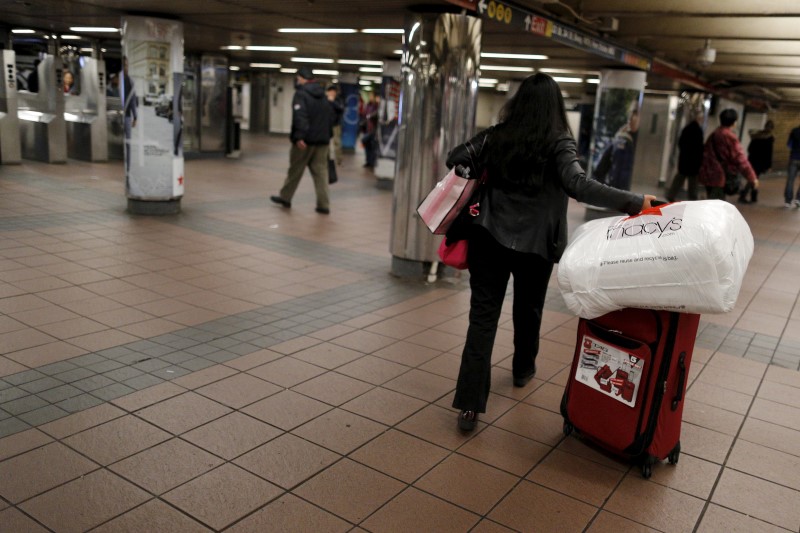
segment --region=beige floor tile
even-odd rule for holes
[[[121,345],[139,340],[139,337],[117,330],[110,329],[90,334],[74,337],[69,339],[69,343],[76,346],[91,352],[99,351],[105,349]]]
[[[58,341],[22,350],[7,354],[7,358],[31,368],[35,368],[57,362],[70,359],[87,353],[87,350],[75,346],[65,341]]]
[[[735,356],[721,352],[718,352],[706,363],[711,366],[720,367],[726,370],[747,375],[758,378],[763,377],[767,366],[763,363]]]
[[[711,503],[705,512],[697,529],[697,533],[751,533],[755,532],[764,533],[785,533],[787,530],[778,527],[723,507]]]
[[[148,500],[152,496],[117,476],[105,470],[98,470],[35,498],[21,505],[22,509],[52,529],[67,532],[80,532],[85,531]]]
[[[348,459],[343,459],[295,489],[293,493],[325,509],[334,514],[354,523],[358,523],[376,510],[405,488],[405,484]]]
[[[706,383],[697,381],[687,391],[686,398],[744,415],[748,410],[752,401],[752,395],[744,394]]]
[[[748,417],[772,423],[800,431],[800,409],[758,398],[756,398],[750,411]]]
[[[340,455],[290,434],[283,434],[233,461],[239,466],[273,483],[286,489],[290,489],[303,482],[339,459]]]
[[[456,451],[461,454],[488,464],[517,476],[524,476],[550,451],[550,447],[529,439],[504,430],[489,426],[479,433]]]
[[[364,328],[366,331],[399,340],[404,339],[428,329],[429,326],[417,324],[399,319],[395,318],[391,318],[374,324]]]
[[[211,530],[159,500],[152,500],[93,530],[93,533],[148,532],[194,533],[211,532]]]
[[[683,414],[683,422],[688,423],[728,435],[734,436],[738,433],[744,419],[744,415],[716,407],[690,399],[686,399],[684,403]]]
[[[551,411],[555,412],[560,414],[560,406],[564,391],[564,387],[545,382],[541,387],[536,388],[533,392],[524,399],[525,403]]]
[[[63,443],[102,465],[108,465],[169,439],[170,434],[136,417],[128,415],[76,434],[64,439]]]
[[[419,366],[441,354],[443,350],[429,348],[404,341],[400,341],[376,351],[372,355],[400,364],[411,367]]]
[[[295,428],[331,409],[328,405],[289,390],[285,390],[246,407],[241,411],[272,425],[288,431]]]
[[[462,432],[457,429],[457,412],[434,405],[430,405],[396,425],[398,429],[419,438],[450,450],[455,450],[474,435]],[[479,419],[478,426],[475,431],[486,425]]]
[[[57,439],[62,439],[68,436],[101,424],[118,417],[123,416],[125,412],[110,404],[102,404],[73,414],[43,425],[38,428]]]
[[[452,379],[457,378],[459,372],[461,361],[461,356],[451,353],[445,353],[427,362],[419,367],[419,369],[428,372],[447,378]]]
[[[369,355],[367,355],[337,368],[336,372],[376,385],[380,385],[408,371],[410,367]]]
[[[630,471],[603,508],[611,512],[661,531],[672,532],[692,531],[701,513],[705,502],[700,499],[643,479],[638,469]]]
[[[60,443],[54,442],[47,445],[9,459],[0,463],[0,478],[3,482],[0,486],[0,495],[13,503],[17,503],[97,469],[98,465],[81,456]]]
[[[10,359],[18,360],[20,356],[14,356],[13,352],[17,352],[31,348],[40,346],[55,342],[58,339],[32,328],[26,328],[2,334],[0,334],[0,354],[9,354]]]
[[[433,402],[440,398],[454,389],[456,384],[455,379],[450,379],[416,369],[413,369],[408,372],[403,374],[392,380],[385,383],[382,387],[392,390],[429,402]]]
[[[5,357],[0,356],[0,377],[8,376],[14,374],[25,371],[29,368]]]
[[[767,371],[766,375],[764,379],[770,382],[780,383],[792,386],[796,388],[800,388],[800,374],[796,371],[774,366],[770,366]]]
[[[179,439],[172,439],[112,465],[108,468],[156,495],[161,494],[187,481],[208,471],[224,462],[220,459],[199,448]]]
[[[186,392],[186,389],[177,385],[172,382],[165,382],[112,400],[113,404],[127,411],[132,412]]]
[[[14,313],[11,318],[25,324],[33,327],[60,322],[66,320],[78,318],[79,315],[61,307],[54,305],[47,307]]]
[[[681,432],[681,453],[684,453],[719,464],[723,463],[730,449],[734,439],[733,437],[726,435],[691,424],[683,424]]]
[[[171,381],[176,385],[189,389],[195,389],[228,377],[238,372],[227,365],[216,365],[180,377]]]
[[[656,530],[628,519],[606,511],[601,511],[593,521],[591,525],[586,531],[588,533],[617,533],[621,532],[630,533],[656,533]]]
[[[800,523],[800,492],[742,473],[725,468],[710,501],[725,507],[736,510],[749,516],[793,531],[797,530]]]
[[[726,463],[726,467],[791,488],[797,491],[800,498],[800,457],[782,452],[743,440],[737,440]]]
[[[176,435],[180,434],[229,413],[231,409],[197,394],[192,391],[179,395],[138,411],[137,415],[154,424]]]
[[[364,330],[357,330],[336,338],[331,341],[331,343],[351,349],[364,354],[370,354],[380,349],[395,343],[397,339],[389,336],[386,336]]]
[[[0,461],[4,460],[52,442],[53,439],[38,429],[32,428],[0,439]]]
[[[597,511],[595,507],[527,481],[523,481],[489,513],[488,518],[517,531],[582,531]]]
[[[281,430],[238,412],[233,412],[207,424],[199,427],[183,435],[182,438],[212,453],[229,460],[255,448],[282,434]]]
[[[390,430],[349,455],[350,458],[407,483],[412,483],[448,455],[448,451],[444,449],[401,432],[394,430]]]
[[[769,381],[765,381],[761,386],[758,392],[758,397],[767,400],[786,405],[800,409],[800,388],[795,387],[779,383]]]
[[[555,449],[541,461],[525,479],[598,507],[602,506],[624,475],[622,472],[576,456]]]
[[[257,367],[247,371],[247,373],[286,388],[292,387],[302,382],[310,379],[324,373],[325,369],[315,365],[304,362],[294,358],[294,356],[287,356]]]
[[[341,409],[334,409],[319,416],[292,431],[296,435],[338,453],[345,455],[384,432],[387,428],[383,425]]]
[[[482,519],[475,527],[470,530],[471,533],[511,533],[513,530],[487,519]]]
[[[414,483],[415,487],[444,499],[461,507],[483,516],[492,509],[494,505],[510,491],[520,478],[464,456],[454,454],[445,459],[420,479]],[[480,490],[475,484],[476,479],[480,479]]]
[[[387,425],[395,425],[427,405],[426,402],[400,393],[380,388],[375,388],[342,405],[343,409]]]
[[[351,524],[302,500],[291,494],[286,494],[225,531],[229,533],[248,533],[264,531],[279,531],[283,533],[328,532],[335,533],[351,531]]]
[[[0,511],[0,526],[4,532],[7,531],[10,533],[20,532],[29,533],[45,533],[49,531],[37,523],[23,513],[13,508],[9,508],[4,510]]]
[[[800,431],[795,430],[759,420],[754,418],[747,418],[738,437],[740,441],[747,441],[790,454],[800,458]]]
[[[719,474],[721,465],[707,461],[682,453],[679,457],[679,464],[673,465],[665,461],[653,466],[651,481],[706,500],[708,499]]]
[[[281,391],[281,387],[252,376],[245,374],[237,374],[197,389],[196,392],[231,408],[238,409]]]
[[[397,531],[435,531],[445,533],[449,532],[476,531],[471,528],[481,517],[411,487],[394,498],[376,513],[367,519],[363,525],[369,531],[377,533],[389,533]]]
[[[564,438],[563,431],[563,418],[558,414],[536,407],[525,404],[519,404],[495,422],[495,426],[532,439],[550,446],[555,446]]]
[[[270,350],[264,349],[232,360],[224,363],[225,366],[242,371],[248,370],[283,357],[284,355]]]
[[[220,530],[284,493],[282,489],[240,468],[230,464],[225,464],[163,495],[163,499],[216,530]]]
[[[308,348],[296,352],[291,356],[297,359],[327,369],[333,369],[364,357],[364,353],[345,346],[338,345],[331,342],[327,342],[317,344]]]
[[[292,388],[293,391],[298,392],[307,396],[329,404],[338,406],[359,396],[374,388],[373,385],[364,382],[347,376],[332,372],[328,372],[317,377],[311,379]]]
[[[761,380],[757,377],[745,375],[727,370],[718,366],[706,366],[697,378],[698,382],[708,383],[716,386],[749,395],[754,396]]]

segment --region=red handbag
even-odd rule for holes
[[[449,245],[447,239],[443,239],[437,251],[442,263],[453,268],[463,270],[468,268],[467,258],[468,252],[468,240],[464,239],[455,241],[449,241]]]

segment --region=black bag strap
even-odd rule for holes
[[[465,142],[465,146],[470,162],[470,169],[475,171],[476,176],[462,176],[468,179],[477,179],[484,180],[483,171],[483,163],[482,159],[484,150],[488,141],[489,136],[488,132],[483,138],[483,140],[479,148],[476,148],[474,144],[470,141]]]

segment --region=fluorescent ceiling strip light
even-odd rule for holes
[[[383,72],[383,68],[379,67],[360,67],[359,70],[360,72],[375,73],[381,73]]]
[[[592,78],[590,79],[585,79],[586,83],[593,84],[599,84],[600,80],[597,78]]]
[[[292,57],[291,60],[292,62],[311,63],[324,63],[326,64],[335,62],[334,60],[329,58],[319,58],[297,57]]]
[[[250,67],[255,68],[280,68],[281,66],[280,64],[274,63],[250,63]]]
[[[336,62],[340,64],[361,65],[371,65],[382,66],[384,61],[364,60],[340,59]]]
[[[119,32],[119,28],[107,27],[83,27],[80,26],[76,27],[69,27],[70,31],[81,32],[106,32],[110,33]]]
[[[234,51],[239,50],[243,50],[243,48],[242,46],[234,45],[229,45],[227,46],[221,46],[220,49],[225,50],[230,50]]]
[[[312,72],[314,74],[321,75],[338,76],[340,71],[334,70],[314,69]]]
[[[347,33],[355,33],[358,31],[354,29],[336,28],[281,28],[277,30],[280,33],[329,33],[333,34],[340,33],[344,34]]]
[[[251,51],[263,51],[286,52],[296,52],[298,48],[290,46],[268,46],[255,45],[251,46],[245,46],[246,50]]]
[[[582,83],[584,78],[569,77],[553,77],[554,81],[561,83]]]
[[[486,83],[495,84],[499,83],[499,80],[498,79],[488,78],[481,78],[480,80],[479,78],[479,83]]]
[[[525,72],[532,72],[535,70],[531,67],[506,66],[494,65],[481,65],[480,68],[481,70],[492,71],[502,71]]]
[[[372,86],[372,82],[367,80],[359,80],[358,84],[364,86],[368,85]]]
[[[359,30],[363,33],[372,34],[403,34],[405,30],[401,29],[381,29],[377,28],[375,29],[365,29]]]
[[[552,74],[552,73],[575,74],[595,75],[599,76],[599,71],[588,70],[574,69],[548,68],[540,68],[538,72],[548,73]]]
[[[64,40],[80,40],[81,38],[80,36],[74,35],[67,34],[59,36]]]
[[[532,54],[524,54],[502,53],[496,53],[482,52],[480,57],[489,58],[516,59],[537,60],[546,60],[550,58],[546,55]]]
[[[239,71],[240,69],[240,67],[239,66],[235,66],[231,65],[233,66],[229,66],[229,70],[232,71]]]
[[[79,49],[79,52],[86,53],[90,53],[92,52],[92,48],[88,47],[89,48],[85,47]]]
[[[405,52],[402,50],[398,49],[393,51],[393,54],[401,55]]]
[[[290,73],[290,74],[298,72],[296,68],[281,68],[280,71],[282,73]]]
[[[381,77],[375,76],[361,76],[360,79],[364,80],[368,80],[373,82],[376,83],[382,83],[383,79]]]
[[[31,34],[35,33],[35,30],[31,29],[13,29],[10,31],[14,34]]]

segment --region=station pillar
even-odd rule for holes
[[[406,18],[401,73],[401,90],[397,136],[398,142],[396,158],[390,250],[392,255],[391,273],[401,277],[421,277],[430,262],[438,260],[435,253],[442,237],[432,235],[416,213],[416,208],[425,196],[446,173],[445,159],[449,150],[473,136],[477,103],[481,42],[481,19],[464,14],[423,12],[409,14]]]
[[[184,192],[184,161],[182,143],[183,124],[181,91],[183,80],[183,26],[181,22],[151,17],[125,16],[122,20],[123,71],[121,75],[121,97],[124,109],[126,194],[128,201],[128,211],[133,214],[159,215],[180,213],[180,202]]]

